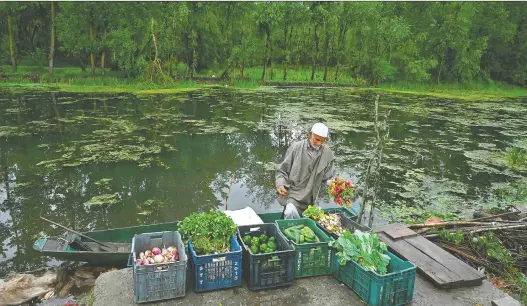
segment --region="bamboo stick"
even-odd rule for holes
[[[488,225],[494,225],[493,223],[485,222],[462,221],[461,221],[450,221],[448,222],[433,223],[427,224],[421,223],[423,224],[412,224],[407,227],[410,228],[416,228],[435,227],[451,226],[456,225],[481,225],[479,226]]]

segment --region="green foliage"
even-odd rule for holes
[[[309,205],[307,209],[303,212],[302,216],[308,218],[312,218],[310,219],[316,220],[320,219],[320,217],[324,215],[324,211],[319,207],[317,206]]]
[[[463,231],[450,232],[446,230],[443,230],[439,231],[439,237],[444,240],[455,244],[458,245],[462,243],[465,240],[464,233]]]
[[[516,147],[512,147],[507,150],[506,157],[507,162],[508,166],[515,168],[518,167],[523,167],[527,168],[527,151],[523,149]]]
[[[236,234],[236,226],[230,217],[229,217],[220,211],[211,211],[207,213],[194,213],[184,219],[181,223],[179,229],[182,235],[183,239],[190,239],[194,245],[194,241],[198,242],[196,249],[199,255],[203,255],[210,254],[214,252],[224,252],[229,250],[230,240],[232,236]]]
[[[462,84],[503,82],[523,86],[527,83],[527,32],[522,27],[527,21],[527,3],[475,2],[428,2],[424,3],[404,2],[282,2],[224,2],[162,2],[148,3],[62,2],[57,4],[56,26],[57,44],[56,63],[81,63],[82,69],[93,64],[93,72],[105,62],[105,66],[122,72],[126,77],[157,82],[168,82],[173,79],[186,79],[202,75],[209,77],[213,74],[229,79],[273,82],[280,81],[302,82],[313,81],[374,85],[389,82],[410,82],[425,85],[446,83]],[[50,6],[39,3],[5,3],[0,6],[0,12],[14,20],[12,27],[16,57],[23,64],[42,65],[46,63],[50,44]],[[6,64],[10,61],[7,25],[4,18],[1,28],[0,61]]]
[[[501,243],[497,238],[492,232],[488,232],[474,240],[475,245],[481,250],[484,251],[487,256],[500,262],[507,267],[509,267],[515,263],[515,262],[510,253]]]
[[[329,245],[337,249],[337,253],[336,253],[340,265],[345,265],[352,260],[356,262],[366,269],[370,270],[382,275],[387,273],[387,269],[390,259],[386,253],[387,249],[386,245],[380,241],[376,234],[372,233],[366,233],[356,230],[353,234],[346,232],[336,240],[329,242]]]

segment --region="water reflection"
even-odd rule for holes
[[[51,93],[5,95],[0,102],[0,163],[2,171],[0,193],[0,235],[2,243],[0,265],[3,270],[28,270],[49,261],[31,250],[32,243],[41,232],[51,235],[62,232],[38,221],[40,214],[78,230],[102,229],[179,220],[193,212],[225,208],[226,199],[229,209],[252,207],[259,212],[279,209],[274,190],[274,168],[292,142],[304,137],[309,127],[316,121],[325,121],[332,130],[330,144],[338,157],[338,169],[341,176],[360,183],[373,140],[371,120],[372,94],[358,95],[348,90],[326,89],[305,90],[301,89],[245,91],[206,89],[181,95],[136,97],[129,95],[116,96]],[[520,119],[527,114],[522,102],[511,102],[508,110],[494,111],[499,105],[477,108],[478,112],[464,113],[456,101],[386,95],[381,98],[382,107],[393,109],[390,119],[391,138],[385,151],[380,198],[388,208],[395,202],[417,207],[432,207],[439,210],[462,210],[470,207],[470,201],[478,196],[477,191],[523,173],[476,162],[463,155],[465,151],[480,150],[482,142],[491,150],[503,149],[516,138],[502,134],[527,130]],[[112,200],[113,205],[91,205],[101,197]],[[330,205],[324,191],[319,198],[319,204]],[[484,119],[483,125],[477,125],[476,115]]]

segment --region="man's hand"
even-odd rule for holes
[[[286,190],[285,186],[281,185],[283,186],[279,186],[277,189],[278,193],[281,195],[286,195],[287,193],[287,188]]]

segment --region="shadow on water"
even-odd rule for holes
[[[266,89],[259,91],[208,89],[175,95],[143,96],[122,95],[118,96],[52,93],[3,94],[0,100],[0,241],[0,269],[22,271],[53,262],[32,251],[32,243],[41,234],[54,235],[62,232],[38,221],[40,215],[82,231],[180,220],[193,212],[224,208],[228,193],[228,208],[235,209],[250,206],[258,212],[278,210],[274,188],[274,170],[290,143],[304,137],[310,125],[317,121],[327,122],[332,131],[329,143],[338,157],[338,174],[359,184],[374,140],[372,120],[373,94],[357,94],[347,89]],[[473,208],[481,193],[492,186],[525,175],[525,171],[505,167],[502,161],[491,156],[527,135],[523,122],[527,109],[522,101],[474,103],[387,94],[381,97],[381,109],[390,107],[390,139],[386,147],[381,177],[380,209],[396,216],[395,210],[401,207],[421,208],[462,212]],[[319,205],[331,206],[325,193],[319,197]]]

